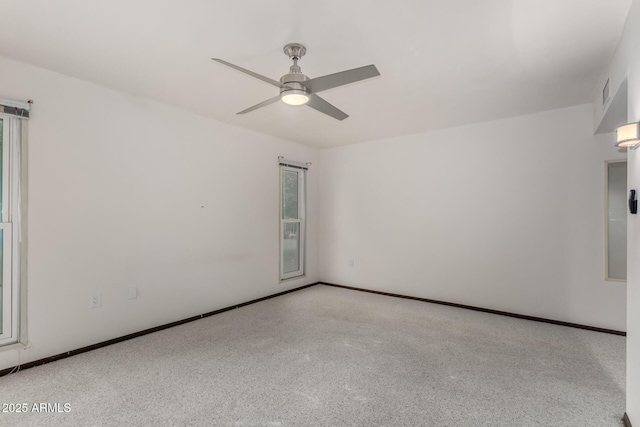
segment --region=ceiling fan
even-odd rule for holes
[[[261,80],[279,88],[281,93],[276,96],[237,113],[244,114],[274,103],[280,100],[290,105],[306,105],[320,112],[328,115],[338,120],[344,120],[349,116],[316,94],[322,91],[374,77],[379,76],[379,72],[374,65],[370,65],[311,79],[302,73],[298,62],[306,52],[306,48],[298,43],[291,43],[284,46],[284,52],[293,62],[289,72],[283,76],[277,81],[217,58],[211,58],[215,61]]]

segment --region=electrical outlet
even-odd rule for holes
[[[131,299],[136,299],[138,295],[137,287],[135,286],[130,286],[129,285],[127,295],[128,293],[128,299],[133,300]]]
[[[354,259],[350,259],[349,262],[349,266],[350,268],[354,268],[355,266],[355,261]]]
[[[90,307],[92,308],[96,308],[101,306],[101,295],[100,293],[96,293],[92,295],[90,301]]]

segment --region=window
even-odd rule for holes
[[[20,309],[20,273],[21,265],[20,261],[21,239],[20,228],[21,176],[23,120],[7,113],[5,107],[0,106],[0,346],[20,342]]]
[[[606,162],[606,279],[614,281],[626,281],[627,259],[627,162],[623,160]]]
[[[304,256],[305,242],[305,173],[307,167],[289,162],[281,161],[280,166],[281,209],[280,242],[280,278],[283,280],[304,275],[305,260]]]

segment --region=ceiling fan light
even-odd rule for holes
[[[294,105],[294,106],[306,104],[309,100],[308,95],[304,91],[300,90],[287,90],[281,94],[281,100],[285,103],[289,105]]]
[[[640,123],[628,123],[617,128],[617,142],[616,147],[634,147],[640,143]]]

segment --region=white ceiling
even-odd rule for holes
[[[502,118],[590,102],[597,82],[615,49],[631,0],[340,0],[224,0],[3,0],[0,15],[0,55],[35,65],[257,131],[317,147],[329,147]],[[277,88],[209,60],[214,56],[275,79],[288,72],[290,61],[282,52],[283,45],[295,41],[307,46],[307,54],[300,62],[303,72],[311,78],[375,63],[382,76],[323,92],[321,96],[351,116],[340,122],[307,107],[291,107],[280,102],[242,116],[235,113],[278,94]]]

